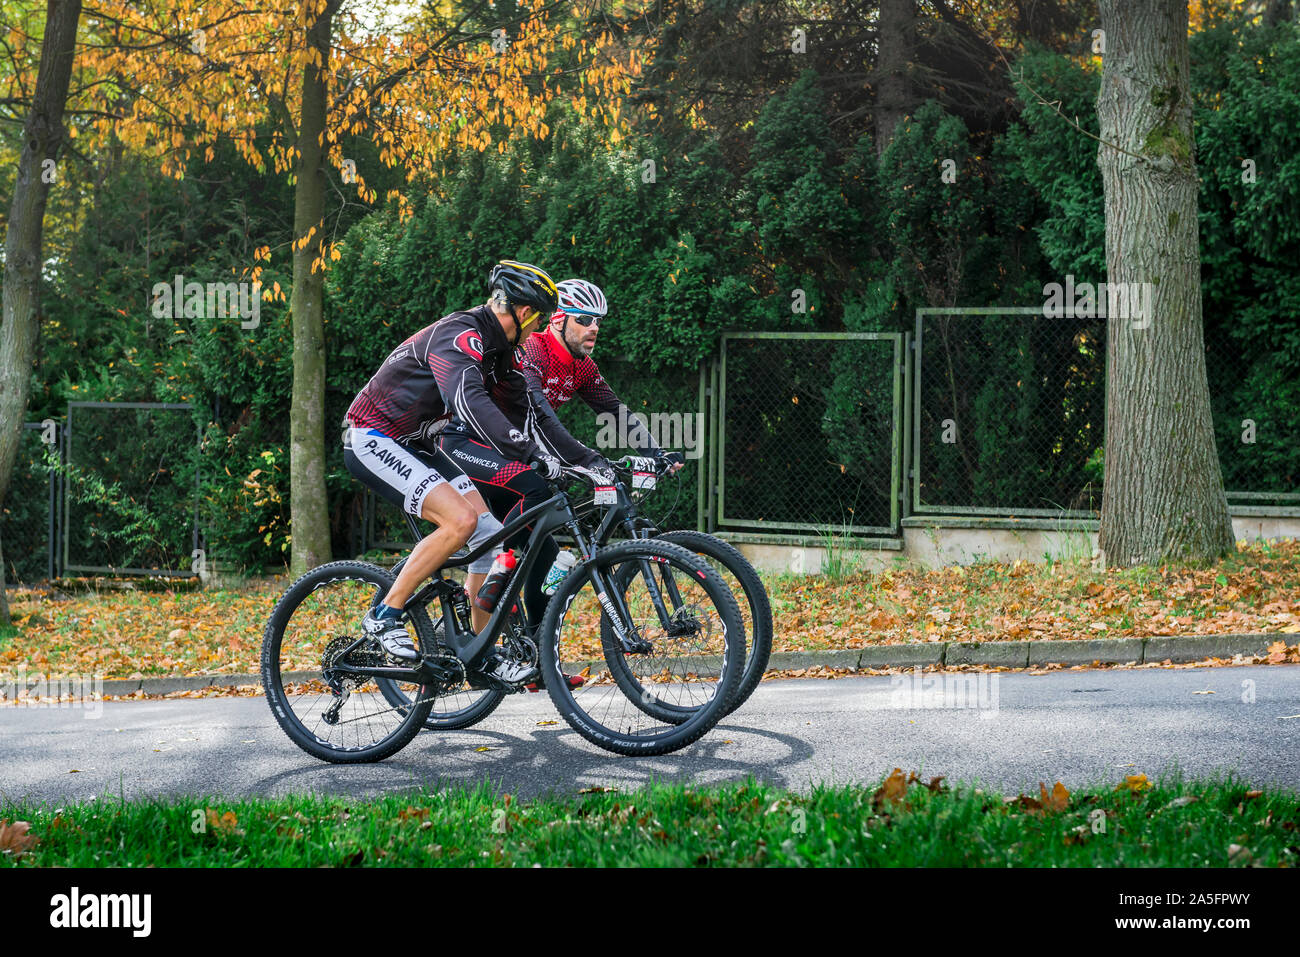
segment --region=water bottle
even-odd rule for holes
[[[513,550],[506,550],[495,558],[488,575],[477,594],[475,601],[476,606],[484,611],[492,611],[495,607],[501,592],[515,567],[516,561]]]
[[[548,596],[554,595],[559,586],[569,573],[577,564],[576,557],[568,550],[559,552],[553,564],[547,574],[541,589],[542,593]]]

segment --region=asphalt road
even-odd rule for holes
[[[106,796],[191,795],[225,797],[313,792],[362,797],[409,789],[489,781],[496,790],[525,797],[602,785],[628,790],[652,778],[712,783],[754,777],[801,791],[817,783],[875,782],[896,766],[1013,793],[1059,780],[1070,788],[1178,768],[1192,777],[1233,770],[1256,785],[1283,785],[1300,791],[1300,666],[1062,672],[1038,676],[1002,673],[946,695],[948,707],[934,708],[933,691],[912,676],[766,681],[744,707],[690,748],[665,757],[636,759],[610,755],[588,744],[564,724],[538,725],[558,718],[545,694],[512,696],[479,727],[462,732],[423,732],[401,752],[380,764],[335,767],[301,752],[275,724],[264,697],[104,703],[101,715],[65,708],[0,707],[0,801],[27,799],[56,805]]]

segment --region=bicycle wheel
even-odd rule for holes
[[[657,755],[677,750],[699,739],[721,719],[740,679],[741,616],[734,597],[716,572],[681,546],[655,540],[633,540],[602,549],[592,559],[576,568],[561,584],[549,606],[541,631],[540,665],[548,693],[566,722],[587,740],[607,750],[626,755]],[[676,705],[681,711],[668,716],[648,711],[628,696],[619,676],[632,674],[638,694],[653,684],[656,698]],[[666,608],[641,571],[645,563],[670,574],[681,598],[674,608]],[[603,637],[600,618],[607,613],[618,617],[633,646],[628,651],[611,627],[609,640]],[[589,679],[577,690],[561,678],[562,673],[585,671]],[[595,573],[602,576],[615,595],[599,590]],[[625,588],[613,583],[626,579]],[[661,609],[669,613],[665,623]]]
[[[433,685],[399,683],[407,706],[399,710],[386,701],[371,676],[348,676],[333,669],[339,664],[361,667],[402,666],[409,664],[388,658],[374,640],[365,639],[360,627],[367,610],[387,592],[394,579],[379,567],[364,562],[340,561],[316,567],[293,583],[278,600],[265,629],[261,660],[261,674],[269,705],[279,725],[294,742],[311,755],[337,764],[379,761],[402,749],[419,731],[428,713]],[[415,621],[418,638],[423,647],[432,639],[423,622]]]
[[[693,530],[676,530],[657,534],[654,540],[671,542],[683,546],[714,568],[737,598],[746,638],[744,669],[726,713],[732,714],[747,700],[760,683],[770,660],[773,632],[770,600],[756,571],[738,550],[726,542],[711,535]],[[653,693],[653,687],[638,692],[632,685],[634,677],[628,674],[626,679],[634,695],[648,708],[656,709],[667,720],[682,710],[671,702],[662,700]],[[602,620],[602,629],[610,629],[610,621],[606,618]]]
[[[505,698],[505,693],[494,689],[471,688],[466,681],[453,688],[444,688],[431,700],[429,713],[423,724],[425,730],[458,730],[472,726],[488,717]],[[414,619],[417,615],[422,618],[428,633],[432,635],[433,645],[424,653],[439,653],[454,656],[453,652],[443,645],[444,626],[441,617],[430,624],[427,607],[411,608],[407,613]],[[397,682],[387,679],[377,679],[377,685],[389,704],[399,707],[407,705],[412,699]],[[403,559],[390,570],[394,578],[407,559]]]

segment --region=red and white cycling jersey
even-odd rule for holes
[[[524,373],[531,386],[542,391],[553,409],[558,410],[576,395],[580,395],[595,412],[617,412],[622,404],[603,378],[594,360],[589,357],[575,358],[564,345],[547,330],[540,330],[527,338],[525,345]]]
[[[598,414],[605,413],[617,416],[620,423],[630,421],[630,412],[609,386],[591,356],[575,357],[549,330],[540,330],[527,338],[524,349],[525,355],[522,370],[531,390],[542,392],[551,407],[557,411],[577,394]],[[660,450],[646,431],[638,430],[628,437],[636,442],[636,435],[643,436],[646,443],[640,450],[657,455]]]

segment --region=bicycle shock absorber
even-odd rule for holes
[[[468,595],[464,588],[457,586],[451,595],[451,602],[460,628],[467,632],[473,633],[472,621]]]

